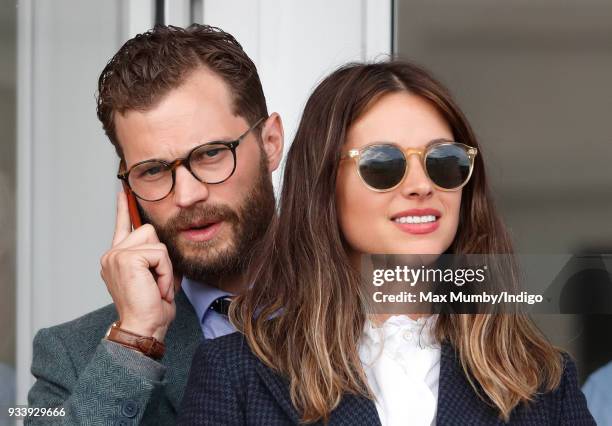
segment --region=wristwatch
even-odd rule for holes
[[[115,321],[109,328],[104,338],[107,340],[114,342],[126,347],[140,352],[147,356],[156,360],[160,360],[163,356],[165,352],[165,344],[152,337],[145,337],[120,328],[120,321]]]

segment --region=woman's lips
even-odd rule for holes
[[[181,231],[181,235],[182,235],[188,240],[196,242],[208,241],[214,238],[218,232],[223,222],[218,222],[207,225],[205,228],[192,228]]]
[[[394,224],[401,230],[408,233],[413,234],[427,234],[435,231],[439,226],[439,218],[432,222],[422,223],[399,223],[394,221]]]
[[[439,222],[442,214],[437,210],[427,208],[429,209],[413,209],[401,212],[397,214],[393,215],[391,219],[400,230],[412,234],[427,234],[435,231],[439,226]]]

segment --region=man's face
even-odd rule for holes
[[[274,198],[267,158],[258,140],[259,130],[254,130],[247,135],[236,149],[236,169],[230,178],[219,184],[205,184],[199,181],[183,166],[177,168],[174,190],[165,198],[157,202],[139,201],[144,220],[154,226],[161,241],[167,245],[174,269],[191,279],[214,283],[218,278],[242,272],[255,242],[261,238],[272,218],[274,211]],[[115,119],[117,136],[123,150],[127,168],[143,160],[156,159],[168,161],[185,157],[191,149],[206,142],[235,140],[250,127],[246,120],[233,114],[229,88],[222,79],[207,69],[198,69],[178,88],[173,90],[149,111],[128,111],[123,115],[117,114]]]

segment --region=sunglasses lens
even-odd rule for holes
[[[365,149],[360,155],[359,168],[360,175],[367,185],[378,190],[384,190],[392,188],[401,182],[405,172],[406,162],[403,153],[397,148],[391,145],[374,145]]]
[[[439,187],[445,189],[453,189],[461,187],[469,178],[471,161],[465,149],[459,145],[451,144],[444,144],[436,146],[427,153],[425,164],[430,179]]]

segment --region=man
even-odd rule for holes
[[[608,425],[612,424],[612,397],[609,390],[612,389],[612,361],[605,365],[594,372],[588,377],[582,389],[587,400],[588,407],[595,420],[598,425]]]
[[[65,416],[28,418],[28,424],[56,422],[67,424],[172,424],[181,399],[193,353],[202,338],[214,338],[234,331],[226,316],[227,295],[238,293],[245,287],[245,270],[254,245],[262,236],[275,213],[271,174],[282,158],[283,134],[280,117],[275,113],[269,116],[256,68],[233,37],[216,28],[194,24],[186,29],[159,26],[126,42],[106,66],[99,79],[98,115],[124,166],[119,175],[136,199],[144,225],[132,232],[126,193],[118,196],[116,226],[111,249],[101,259],[101,274],[114,303],[66,324],[41,330],[35,338],[32,372],[37,379],[28,396],[30,406],[64,408]]]

